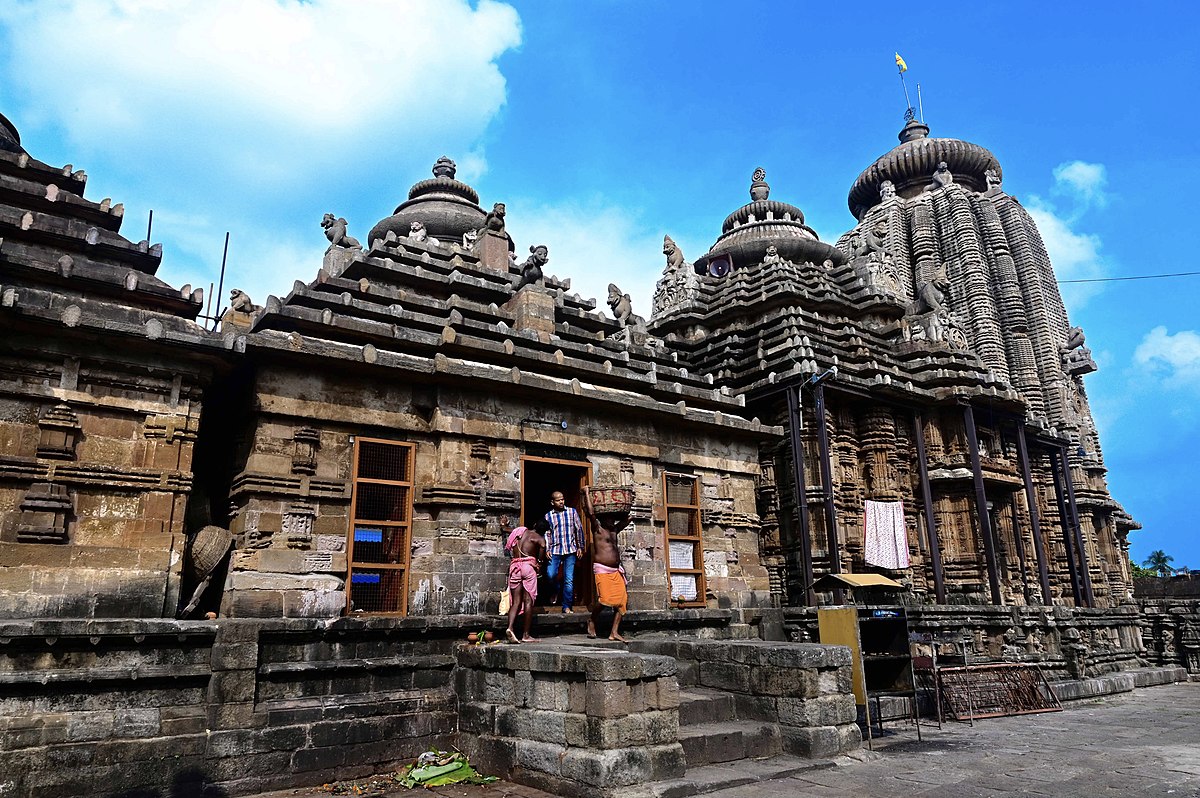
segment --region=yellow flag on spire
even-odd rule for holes
[[[905,62],[898,52],[895,55],[895,61],[900,73],[906,72],[908,68]]]

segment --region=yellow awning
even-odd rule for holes
[[[904,585],[880,574],[866,573],[841,573],[837,574],[826,574],[815,581],[812,588],[818,591],[827,591],[839,588],[882,588],[906,590]]]

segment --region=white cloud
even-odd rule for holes
[[[1108,275],[1107,264],[1100,254],[1101,240],[1095,234],[1079,233],[1071,229],[1071,222],[1056,214],[1053,207],[1039,202],[1035,199],[1029,203],[1028,211],[1037,225],[1059,281],[1098,278]],[[1060,284],[1060,291],[1070,312],[1077,312],[1093,297],[1103,290],[1104,283]]]
[[[1200,333],[1194,330],[1184,330],[1170,335],[1165,326],[1157,326],[1144,336],[1134,353],[1134,362],[1148,370],[1154,375],[1162,377],[1166,385],[1173,387],[1183,387],[1189,385],[1200,387]]]
[[[1055,183],[1052,193],[1066,196],[1076,203],[1078,214],[1091,207],[1102,208],[1108,204],[1106,167],[1103,165],[1076,160],[1058,165],[1053,171]]]
[[[320,157],[331,148],[412,137],[415,131],[438,142],[458,129],[473,139],[505,101],[505,82],[494,60],[520,42],[520,23],[512,7],[485,0],[475,10],[464,0],[360,0],[351,4],[324,0],[212,0],[202,3],[179,3],[166,0],[64,0],[60,2],[9,2],[0,7],[0,19],[9,43],[5,69],[10,87],[19,87],[29,103],[43,101],[50,119],[59,124],[77,148],[125,141],[186,154],[189,162],[221,163],[272,176],[287,175],[290,156]]]
[[[496,60],[521,44],[521,25],[515,9],[494,0],[210,0],[194,3],[160,0],[4,0],[0,10],[0,100],[35,158],[72,160],[90,173],[89,197],[109,195],[126,204],[127,236],[141,239],[148,210],[154,208],[154,240],[164,243],[163,279],[176,284],[216,281],[225,230],[231,231],[230,276],[259,303],[267,293],[286,294],[294,279],[313,279],[326,243],[317,222],[327,210],[347,217],[359,238],[403,199],[408,186],[442,154],[459,155],[461,179],[475,180],[487,170],[482,136],[506,103],[506,84]],[[48,141],[62,153],[43,152]]]
[[[547,244],[550,254],[549,273],[572,280],[571,292],[597,300],[597,310],[607,313],[607,284],[616,283],[623,293],[630,294],[636,314],[649,319],[654,287],[666,263],[662,251],[663,233],[655,226],[642,223],[635,211],[606,205],[598,200],[549,205],[517,199],[507,201],[507,228],[516,243],[518,260],[524,261],[530,245]]]
[[[1109,276],[1108,263],[1101,253],[1102,243],[1099,236],[1074,229],[1088,209],[1105,207],[1108,201],[1106,169],[1104,165],[1076,160],[1059,164],[1053,171],[1055,181],[1050,193],[1065,200],[1070,207],[1064,211],[1059,204],[1035,195],[1030,197],[1026,207],[1037,225],[1059,281],[1094,279]],[[1103,291],[1104,283],[1068,283],[1059,287],[1069,313],[1077,312],[1093,297]]]

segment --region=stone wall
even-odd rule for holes
[[[1182,666],[1191,674],[1200,674],[1200,598],[1143,598],[1139,601],[1142,611],[1142,629],[1146,644],[1146,657],[1153,664],[1161,666]]]
[[[0,623],[0,793],[30,796],[162,794],[157,790],[173,783],[171,795],[188,794],[206,784],[219,784],[232,795],[370,774],[392,767],[431,747],[449,747],[456,727],[450,670],[461,630],[414,619],[376,623],[349,619],[328,624],[300,620],[256,622],[224,620],[218,623],[156,620],[128,621],[21,621]]]
[[[619,537],[628,576],[631,609],[656,609],[668,607],[662,477],[665,470],[693,474],[699,480],[704,561],[710,606],[753,607],[771,604],[766,568],[760,565],[755,481],[758,474],[758,439],[657,423],[582,402],[559,406],[542,401],[480,394],[477,390],[351,377],[342,372],[326,377],[262,365],[257,374],[252,413],[241,435],[245,442],[232,478],[230,530],[235,534],[235,550],[220,613],[236,617],[293,616],[334,617],[345,611],[346,542],[349,526],[355,436],[412,443],[414,452],[408,612],[412,615],[450,615],[494,612],[508,567],[498,526],[499,515],[521,516],[522,457],[554,455],[590,464],[592,484],[626,484],[637,491],[632,522]]]
[[[1146,649],[1142,641],[1141,620],[1136,606],[1126,606],[1101,610],[1063,607],[1017,607],[925,605],[907,607],[911,633],[932,635],[941,655],[960,655],[964,638],[971,663],[1025,662],[1038,665],[1049,679],[1083,679],[1141,667],[1146,664]],[[788,608],[785,612],[785,629],[790,639],[818,641],[816,609]]]
[[[181,588],[185,543],[185,508],[192,485],[192,457],[200,414],[200,386],[206,378],[188,363],[165,363],[160,357],[131,349],[120,351],[118,363],[110,351],[82,353],[59,343],[13,334],[0,346],[0,605],[4,618],[67,617],[87,618],[158,617],[174,615]],[[38,373],[36,384],[26,377]]]

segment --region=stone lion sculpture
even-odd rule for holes
[[[230,291],[230,301],[229,310],[245,314],[254,313],[262,308],[254,304],[251,299],[245,292],[240,289],[235,288]]]
[[[521,275],[514,290],[519,291],[526,286],[535,284],[542,280],[544,276],[543,267],[549,262],[548,249],[545,245],[534,245],[529,248],[531,254],[521,266]]]
[[[685,260],[682,252],[670,236],[664,236],[663,253],[667,259],[667,269],[673,272],[682,269],[685,263]]]
[[[350,249],[360,249],[363,247],[358,240],[348,235],[346,219],[336,217],[330,213],[325,213],[321,224],[330,243],[326,251],[327,254],[336,247]]]
[[[414,221],[410,223],[410,230],[407,237],[410,240],[422,243],[430,243],[435,244],[439,243],[436,239],[430,237],[424,224],[420,221]]]
[[[644,319],[632,313],[632,304],[630,295],[621,292],[620,288],[615,284],[610,283],[608,287],[608,297],[607,302],[614,317],[623,328],[633,326],[638,327],[646,325]]]

